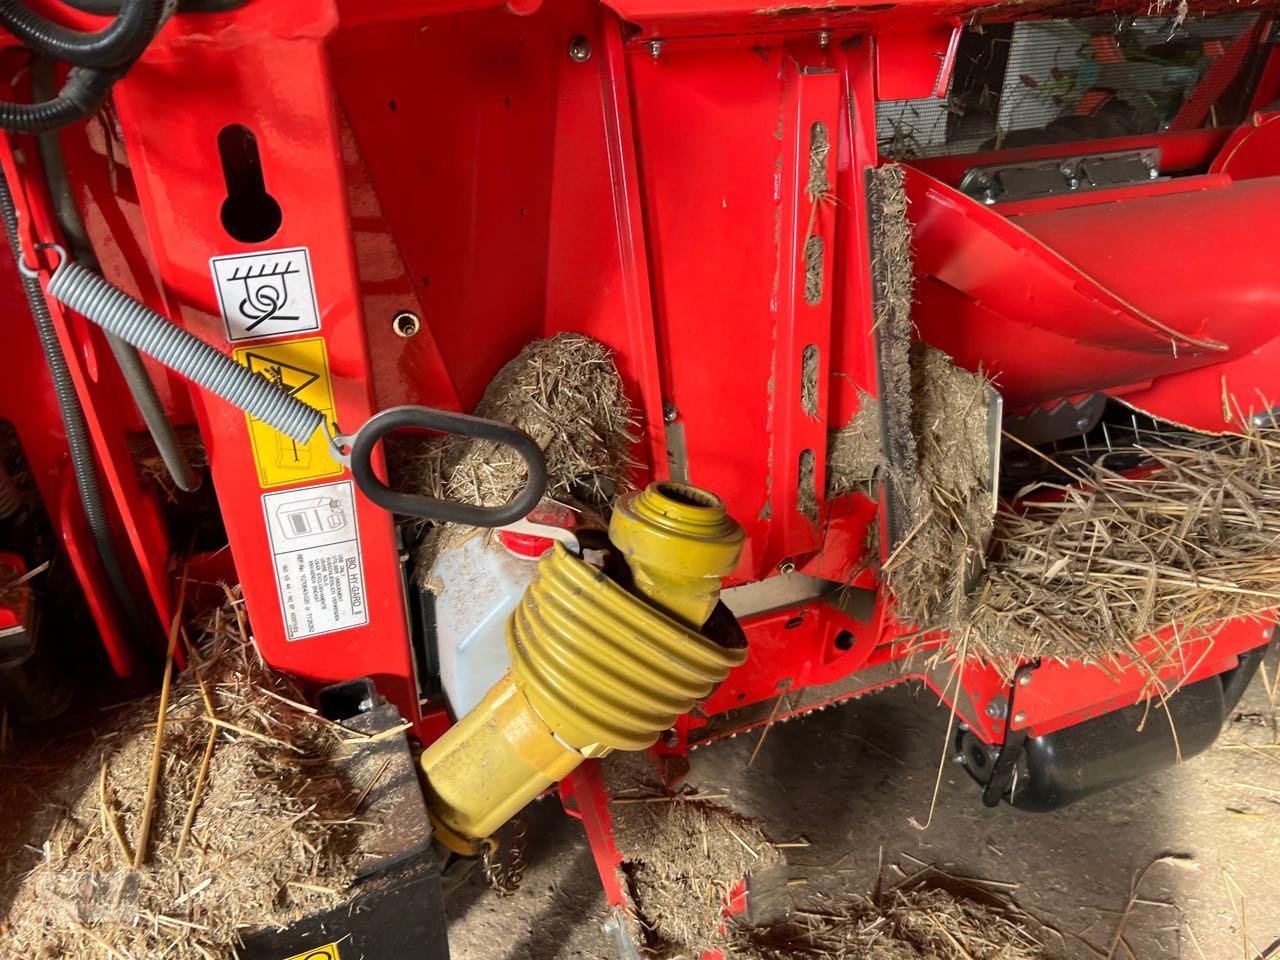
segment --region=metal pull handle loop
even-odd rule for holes
[[[504,423],[468,415],[419,406],[397,406],[378,412],[362,426],[351,441],[350,468],[355,482],[364,495],[375,504],[395,514],[480,527],[499,527],[522,519],[539,504],[545,492],[547,476],[543,453],[534,440],[521,430]],[[395,431],[408,428],[424,429],[498,443],[514,449],[528,467],[526,485],[505,504],[498,506],[479,506],[393,490],[375,476],[370,460],[377,443]]]

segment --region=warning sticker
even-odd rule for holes
[[[324,412],[328,423],[335,420],[334,404],[325,344],[323,338],[310,338],[283,343],[237,348],[233,354],[237,361],[282,387],[302,401]],[[343,475],[343,468],[329,453],[329,440],[323,431],[317,431],[308,442],[301,444],[285,436],[263,421],[247,416],[248,428],[260,485],[267,488]]]
[[[305,247],[211,258],[210,266],[229,340],[233,342],[320,330],[320,324],[308,252]]]
[[[283,958],[283,960],[341,960],[337,943],[332,943],[324,946],[315,948],[287,958]]]
[[[262,498],[287,640],[294,640],[368,624],[368,616],[363,567],[358,534],[353,482],[347,481],[263,494]]]

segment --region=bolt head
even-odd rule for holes
[[[1019,685],[1024,687],[1031,683],[1032,677],[1031,673],[1024,673],[1019,676],[1018,683]]]
[[[817,43],[820,49],[826,49],[829,45],[831,34],[829,30],[820,30],[817,36]]]
[[[674,403],[667,401],[663,403],[663,417],[665,422],[670,423],[675,422],[679,416],[679,412]]]
[[[659,58],[663,45],[663,41],[659,39],[650,40],[649,46],[652,58],[656,60]]]
[[[794,572],[796,568],[795,564],[791,561],[784,561],[778,565],[779,572],[783,574],[789,574]]]
[[[1025,711],[1018,711],[1014,717],[1014,723],[1021,724],[1025,722],[1027,718],[1027,715]]]
[[[1090,421],[1088,417],[1081,417],[1075,421],[1075,427],[1078,431],[1083,432],[1089,427]]]
[[[568,52],[571,59],[576,62],[584,62],[590,59],[592,51],[589,41],[583,36],[579,35],[572,38],[569,45]]]

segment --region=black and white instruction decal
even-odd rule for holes
[[[363,567],[358,535],[353,482],[345,481],[262,495],[286,636],[290,641],[368,624],[368,616]]]
[[[320,324],[308,251],[305,247],[247,254],[211,258],[210,265],[222,315],[230,342],[320,330]]]

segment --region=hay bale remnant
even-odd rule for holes
[[[914,276],[903,168],[887,163],[871,173],[868,191],[871,218],[872,292],[880,377],[880,463],[872,463],[870,412],[861,415],[831,440],[835,469],[829,472],[828,485],[842,492],[866,483],[866,466],[877,468],[884,481],[889,536],[884,571],[900,620],[930,628],[946,628],[961,616],[967,587],[979,567],[991,527],[989,445],[986,438],[988,401],[985,378],[958,368],[942,351],[913,341],[914,327],[911,317]],[[865,461],[851,463],[854,452]]]
[[[830,432],[828,437],[826,497],[831,499],[858,491],[870,497],[875,497],[874,480],[883,470],[884,460],[880,405],[877,399],[859,390],[859,407],[857,412],[843,428]]]
[[[613,807],[615,834],[635,907],[647,939],[655,949],[655,955],[693,955],[723,942],[724,910],[733,887],[750,872],[780,862],[780,855],[768,842],[758,823],[714,802],[676,796],[647,798]]]
[[[1273,425],[1246,435],[1209,436],[1187,432],[1165,432],[1158,444],[1115,445],[1083,466],[1062,469],[1059,482],[1041,483],[1033,497],[998,509],[987,568],[959,625],[970,653],[1012,670],[1017,659],[1036,656],[1096,662],[1109,656],[1134,655],[1137,641],[1170,625],[1177,629],[1156,667],[1172,663],[1178,642],[1209,632],[1222,620],[1259,615],[1280,605],[1280,429]],[[1149,469],[1134,473],[1135,464]]]
[[[607,501],[615,490],[624,488],[634,463],[629,453],[637,438],[637,421],[611,351],[598,341],[578,333],[563,333],[528,344],[495,375],[474,411],[475,415],[511,424],[527,432],[544,452],[548,476],[546,497],[570,505],[581,499]],[[526,473],[522,459],[509,448],[496,443],[446,436],[415,445],[397,471],[417,493],[486,507],[506,503],[525,481]],[[417,580],[424,588],[431,589],[431,569],[441,547],[471,533],[471,528],[445,525],[427,533],[416,562]]]
[[[693,957],[712,947],[726,945],[724,911],[733,887],[749,873],[782,864],[784,858],[767,839],[759,823],[713,800],[667,792],[644,754],[614,754],[605,765],[605,774],[613,800],[611,807],[615,838],[623,860],[623,866],[646,957]]]
[[[576,483],[606,481],[621,485],[631,467],[630,450],[636,439],[634,414],[611,352],[597,341],[578,333],[564,333],[530,343],[494,377],[474,411],[474,415],[511,424],[528,433],[543,451],[548,471],[547,496],[556,499],[569,498]],[[446,436],[426,446],[416,463],[417,489],[424,494],[477,505],[499,505],[507,502],[524,482],[526,474],[521,458],[502,444]]]
[[[745,960],[798,960],[805,957],[826,960],[1047,960],[1048,953],[1034,930],[1039,925],[1007,900],[983,893],[979,900],[920,882],[871,895],[860,895],[834,908],[817,911],[798,911],[791,923],[760,929],[734,927],[731,956]]]
[[[307,712],[297,689],[264,666],[242,633],[236,613],[228,605],[210,620],[201,655],[174,684],[165,727],[160,784],[145,862],[140,870],[131,869],[149,777],[158,695],[131,704],[96,726],[53,745],[31,744],[0,757],[0,799],[11,827],[0,838],[0,904],[8,905],[0,929],[0,956],[39,960],[70,956],[92,960],[155,957],[200,960],[233,956],[240,937],[256,929],[282,926],[338,903],[353,880],[366,811],[357,816],[353,806],[363,785],[346,783],[342,760],[353,751],[336,727]]]
[[[872,299],[880,379],[879,394],[883,417],[885,483],[891,512],[900,516],[916,498],[918,467],[916,445],[911,433],[912,385],[910,347],[914,326],[911,315],[914,282],[911,249],[911,228],[907,215],[908,202],[903,184],[903,168],[896,164],[886,164],[872,171],[868,187],[871,240]]]
[[[969,587],[981,567],[993,525],[990,443],[987,436],[988,408],[986,379],[958,367],[940,350],[918,343],[910,350],[910,437],[915,450],[916,473],[908,487],[904,513],[907,531],[893,547],[883,569],[895,603],[898,620],[931,629],[951,629],[963,622]]]

